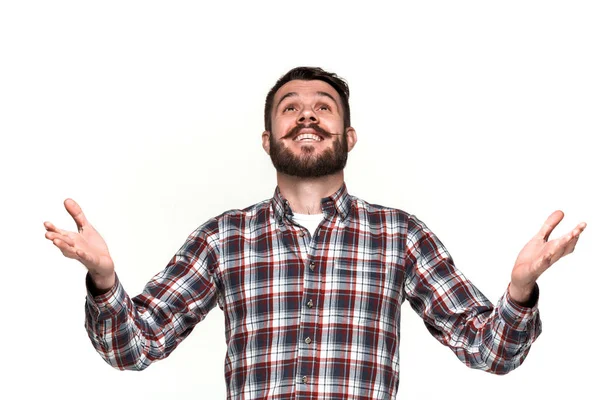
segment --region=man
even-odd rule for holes
[[[291,70],[279,80],[267,95],[262,143],[277,171],[277,187],[273,198],[241,210],[230,210],[206,222],[192,233],[167,266],[148,283],[142,294],[130,300],[118,279],[107,246],[73,200],[67,199],[64,205],[77,224],[78,232],[66,232],[46,221],[47,236],[67,257],[77,259],[87,267],[86,327],[93,344],[105,360],[116,368],[141,370],[155,360],[167,357],[216,304],[225,312],[227,352],[225,374],[229,399],[393,399],[398,390],[400,306],[406,299],[422,318],[432,335],[453,351],[466,365],[503,375],[520,365],[540,332],[537,278],[557,260],[573,251],[585,222],[557,240],[547,240],[564,215],[556,210],[518,256],[507,289],[495,307],[456,269],[449,254],[437,237],[416,217],[402,211],[370,204],[347,193],[343,173],[348,153],[356,145],[357,135],[350,123],[349,90],[343,79],[318,68],[298,68]]]

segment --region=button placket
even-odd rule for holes
[[[307,384],[311,383],[310,378],[314,372],[314,361],[317,354],[317,336],[316,328],[320,317],[317,309],[318,301],[318,294],[320,290],[321,280],[317,267],[315,257],[319,254],[318,247],[313,235],[302,227],[297,233],[297,242],[302,249],[302,253],[306,260],[304,276],[303,295],[303,300],[299,330],[300,337],[298,347],[297,369],[298,373],[296,378],[298,383]]]

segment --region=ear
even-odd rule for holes
[[[348,152],[350,152],[354,147],[357,141],[357,137],[355,129],[349,126],[346,130],[346,135],[348,146]]]
[[[270,155],[270,132],[268,131],[264,131],[262,134],[262,146],[266,153]]]

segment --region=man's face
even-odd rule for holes
[[[319,177],[333,174],[342,170],[346,163],[348,151],[355,145],[355,132],[351,127],[344,127],[341,98],[332,86],[320,80],[305,81],[301,80],[294,80],[285,84],[275,93],[272,114],[271,132],[263,132],[263,146],[270,156],[277,171],[289,175],[301,177]]]

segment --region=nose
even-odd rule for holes
[[[298,115],[297,122],[299,124],[314,124],[312,123],[318,124],[319,122],[318,118],[315,112],[310,108],[306,108]]]

